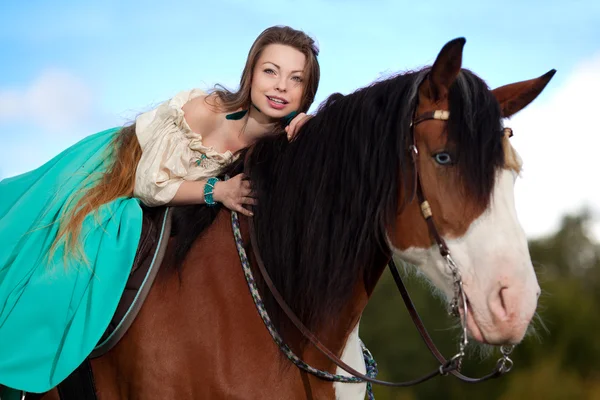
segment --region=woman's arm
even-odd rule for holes
[[[197,204],[205,204],[204,197],[204,187],[208,179],[203,179],[196,181],[183,181],[172,200],[166,205],[171,206],[186,205]],[[213,198],[218,201],[214,193]]]
[[[247,216],[253,216],[252,212],[245,208],[244,205],[255,205],[256,201],[252,196],[251,186],[249,181],[245,179],[243,174],[239,174],[226,181],[219,181],[214,185],[213,194],[214,201],[221,203],[229,209],[240,213]],[[204,186],[206,185],[207,179],[195,181],[184,181],[180,186],[173,199],[167,205],[173,206],[195,204],[205,204],[204,195]]]

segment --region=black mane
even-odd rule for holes
[[[255,225],[260,251],[271,278],[290,306],[309,329],[314,331],[328,323],[335,323],[343,305],[348,301],[358,280],[369,279],[375,262],[383,262],[391,253],[386,241],[386,228],[392,225],[398,209],[399,185],[404,182],[410,166],[408,147],[410,143],[409,126],[418,96],[418,85],[429,71],[425,70],[394,76],[345,96],[336,93],[327,100],[291,143],[282,135],[262,139],[241,156],[258,195],[258,206],[255,210]],[[449,139],[459,148],[458,167],[466,190],[488,202],[493,187],[496,168],[503,164],[500,107],[484,82],[467,70],[463,70],[450,91]],[[204,207],[184,207],[176,211],[178,223],[178,260],[182,261],[192,242],[215,216],[215,210]],[[261,287],[270,316],[284,336],[288,330],[289,322]],[[240,172],[242,165],[231,166],[229,174]]]

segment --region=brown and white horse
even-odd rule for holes
[[[419,170],[423,194],[431,206],[435,226],[447,244],[460,270],[468,303],[468,333],[478,341],[495,345],[520,343],[534,314],[540,291],[529,255],[526,238],[515,213],[513,186],[521,165],[504,132],[502,121],[525,107],[542,91],[554,73],[492,90],[472,72],[461,68],[464,39],[457,39],[444,46],[431,68],[392,77],[347,95],[332,95],[290,144],[284,136],[258,141],[242,158],[259,200],[253,221],[263,261],[277,288],[298,317],[329,348],[357,370],[365,372],[358,336],[359,319],[379,278],[393,253],[422,269],[436,287],[452,299],[453,279],[423,218],[415,192],[415,167]],[[164,263],[142,310],[124,338],[111,352],[91,362],[99,399],[364,399],[365,384],[335,384],[317,379],[291,365],[268,334],[247,289],[232,233],[229,211],[187,206],[177,211],[177,235],[171,239]],[[310,365],[334,373],[337,369],[293,328],[257,277],[268,311],[287,344]],[[438,110],[449,112],[449,119],[429,119],[411,127],[414,118]],[[415,165],[410,152],[414,140],[419,154]],[[248,246],[248,221],[243,220],[242,232]]]

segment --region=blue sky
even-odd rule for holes
[[[582,111],[578,104],[598,103],[592,89],[600,83],[600,1],[493,2],[477,1],[454,2],[424,1],[281,0],[277,2],[260,0],[182,1],[28,1],[2,0],[0,10],[0,179],[33,169],[85,135],[126,122],[179,91],[194,87],[209,88],[217,82],[235,88],[248,50],[255,37],[267,26],[283,24],[306,31],[319,42],[322,79],[314,108],[332,92],[348,93],[384,75],[430,64],[446,41],[463,35],[467,40],[463,65],[484,78],[491,87],[538,76],[555,67],[559,72],[538,101],[512,120],[516,146],[526,162],[523,178],[517,185],[518,210],[527,232],[535,236],[555,227],[558,215],[584,205],[600,206],[600,189],[592,187],[595,153],[588,152],[598,141],[597,107],[589,107],[591,115],[582,115],[578,126],[569,125],[567,111]],[[570,178],[569,192],[555,188],[557,180]],[[565,164],[565,156],[574,158]]]

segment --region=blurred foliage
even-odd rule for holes
[[[590,213],[584,211],[578,214],[564,217],[558,232],[546,238],[530,241],[529,248],[542,291],[535,325],[535,334],[528,336],[514,351],[511,358],[516,362],[511,372],[503,377],[475,385],[463,383],[450,376],[440,377],[412,388],[390,388],[375,386],[376,400],[444,399],[595,399],[600,400],[600,312],[596,307],[600,302],[600,245],[591,240],[589,235]],[[390,274],[385,272],[363,316],[361,323],[361,337],[372,352],[379,365],[379,379],[403,381],[419,377],[435,368],[437,364],[416,332]],[[417,308],[435,342],[447,357],[456,353],[459,334],[455,320],[447,316],[445,305],[431,294],[430,286],[408,268],[405,280]],[[483,376],[491,371],[500,355],[496,349],[490,355],[490,348],[473,347],[468,352],[463,372],[470,376]]]

